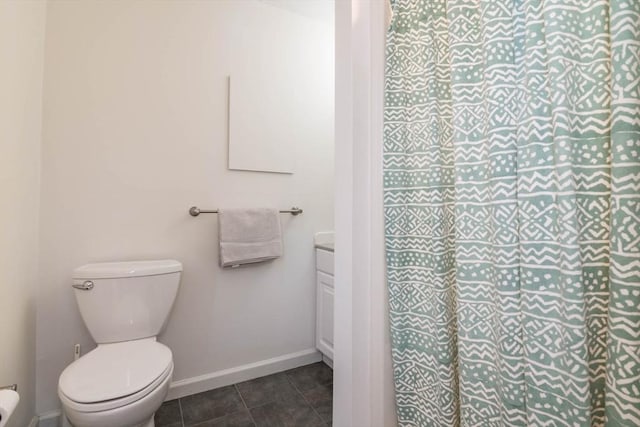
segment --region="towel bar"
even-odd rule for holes
[[[195,217],[201,214],[202,213],[218,213],[218,210],[202,210],[199,208],[195,206],[194,206],[189,209],[189,213],[190,215]],[[296,216],[303,213],[303,209],[296,207],[292,207],[291,209],[285,210],[281,210],[278,212],[283,213],[288,213],[294,216]]]

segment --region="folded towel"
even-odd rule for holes
[[[280,257],[282,253],[282,244],[280,220],[278,211],[274,209],[260,208],[250,209],[220,209],[218,214],[219,220],[220,261],[221,267],[237,266],[243,264],[260,262]]]

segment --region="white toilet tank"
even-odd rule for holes
[[[73,270],[73,284],[75,296],[84,322],[95,341],[99,344],[126,341],[157,336],[164,328],[178,291],[182,269],[181,263],[174,260],[120,262],[88,264]]]

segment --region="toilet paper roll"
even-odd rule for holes
[[[0,427],[4,427],[8,423],[9,419],[13,413],[17,406],[19,401],[19,395],[17,392],[10,390],[0,390]]]

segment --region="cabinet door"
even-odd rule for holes
[[[316,346],[321,352],[331,359],[333,359],[333,333],[334,323],[333,319],[334,313],[334,291],[333,276],[317,271],[317,308],[316,331]]]

